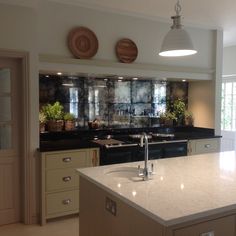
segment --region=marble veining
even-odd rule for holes
[[[160,223],[169,226],[207,216],[216,213],[221,213],[230,210],[236,209],[236,155],[234,151],[231,152],[214,153],[191,156],[154,160],[149,162],[154,164],[154,168],[155,174],[151,180],[147,181],[143,181],[134,174],[121,173],[113,175],[108,173],[117,168],[143,166],[144,162],[138,162],[81,169],[78,170],[81,175],[117,197],[146,214]]]

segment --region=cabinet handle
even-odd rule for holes
[[[72,177],[71,179],[71,176],[68,176],[64,177],[61,179],[65,182],[71,181]]]
[[[69,163],[67,162],[71,162],[71,157],[66,157],[62,159],[63,161],[64,162]]]
[[[71,199],[66,199],[61,202],[65,205],[69,205],[71,203]]]
[[[214,236],[214,234],[215,236],[214,231],[210,231],[212,232],[201,233],[200,236]]]
[[[209,144],[205,144],[205,148],[210,148],[211,145]],[[204,236],[204,235],[203,234],[203,236]]]

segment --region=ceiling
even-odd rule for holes
[[[180,0],[182,7],[182,16],[184,16],[183,23],[186,25],[212,29],[221,28],[224,30],[224,46],[236,45],[236,29],[235,25],[236,19],[236,0],[230,0]],[[118,0],[49,0],[50,1],[59,2],[67,4],[74,4],[86,7],[124,14],[143,17],[151,19],[171,22],[170,16],[174,14],[174,6],[177,0]],[[46,1],[44,0],[0,0],[0,4],[2,2],[10,4],[27,5],[35,6],[41,1]]]

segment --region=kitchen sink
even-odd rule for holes
[[[138,167],[115,167],[110,169],[106,172],[104,173],[107,175],[111,177],[119,178],[132,179],[138,177],[138,173],[139,173]]]

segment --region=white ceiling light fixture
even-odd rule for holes
[[[181,6],[178,0],[175,6],[175,9],[176,15],[171,17],[172,20],[173,18],[173,26],[172,24],[171,29],[166,35],[162,44],[161,50],[159,54],[160,56],[169,57],[177,57],[191,55],[195,54],[198,52],[194,49],[192,41],[189,35],[185,29],[183,29],[183,25],[181,25],[181,14],[180,16]]]

